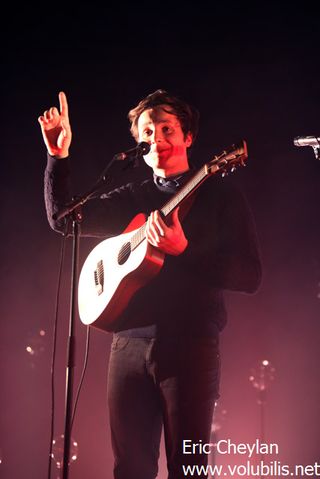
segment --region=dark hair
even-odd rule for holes
[[[138,120],[143,111],[161,105],[166,105],[170,107],[169,113],[175,114],[179,120],[185,137],[190,132],[194,141],[198,132],[199,113],[197,109],[188,104],[184,101],[174,96],[170,95],[166,90],[158,89],[140,101],[137,106],[129,111],[128,118],[131,123],[130,132],[137,142],[138,136]]]

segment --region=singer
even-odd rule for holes
[[[219,396],[220,363],[219,337],[227,322],[223,291],[230,290],[255,293],[261,281],[261,265],[255,225],[250,208],[243,193],[231,183],[231,179],[214,176],[202,184],[191,199],[174,210],[171,216],[165,220],[158,211],[181,187],[195,173],[189,162],[190,150],[197,136],[199,114],[193,106],[163,90],[158,90],[144,97],[128,114],[132,134],[137,143],[142,141],[150,144],[150,151],[144,155],[144,160],[150,168],[150,178],[140,183],[129,183],[87,203],[85,207],[82,234],[104,238],[120,235],[134,216],[141,212],[147,215],[146,238],[153,249],[165,255],[163,267],[153,279],[136,292],[121,316],[121,325],[114,331],[109,362],[107,392],[114,459],[114,479],[154,479],[157,475],[161,432],[163,426],[169,479],[181,479],[183,464],[207,465],[208,455],[198,451],[188,456],[183,454],[184,441],[209,443],[215,402]],[[45,198],[48,220],[54,231],[63,232],[63,222],[51,219],[59,206],[69,201],[72,195],[69,188],[70,168],[68,159],[72,136],[66,94],[60,92],[60,108],[52,107],[38,118],[48,154],[45,175]]]

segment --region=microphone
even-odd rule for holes
[[[114,157],[115,160],[124,160],[127,158],[133,157],[135,158],[149,153],[150,149],[150,147],[149,143],[145,142],[140,142],[135,147],[120,153],[116,154]]]
[[[320,138],[318,138],[314,136],[302,136],[294,138],[294,145],[298,147],[310,146],[314,148],[320,148]]]

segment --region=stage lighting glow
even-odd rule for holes
[[[269,360],[265,359],[259,361],[255,367],[251,369],[249,377],[249,381],[252,383],[253,387],[259,391],[265,391],[269,388],[271,383],[274,379],[275,373],[275,369]]]
[[[63,434],[53,439],[52,444],[52,451],[51,456],[55,462],[58,469],[62,469],[63,465],[64,445],[64,436]],[[78,442],[71,438],[70,445],[70,456],[69,465],[73,462],[75,462],[78,456]]]

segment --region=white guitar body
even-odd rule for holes
[[[136,291],[149,281],[162,267],[164,260],[164,253],[154,248],[144,239],[132,252],[130,248],[130,240],[136,233],[140,226],[144,224],[146,219],[145,215],[139,214],[128,226],[123,234],[103,240],[89,254],[82,268],[79,279],[78,296],[79,313],[82,323],[93,326],[106,331],[114,331],[116,324],[116,320],[121,314]],[[123,255],[119,258],[119,253],[126,251]]]

